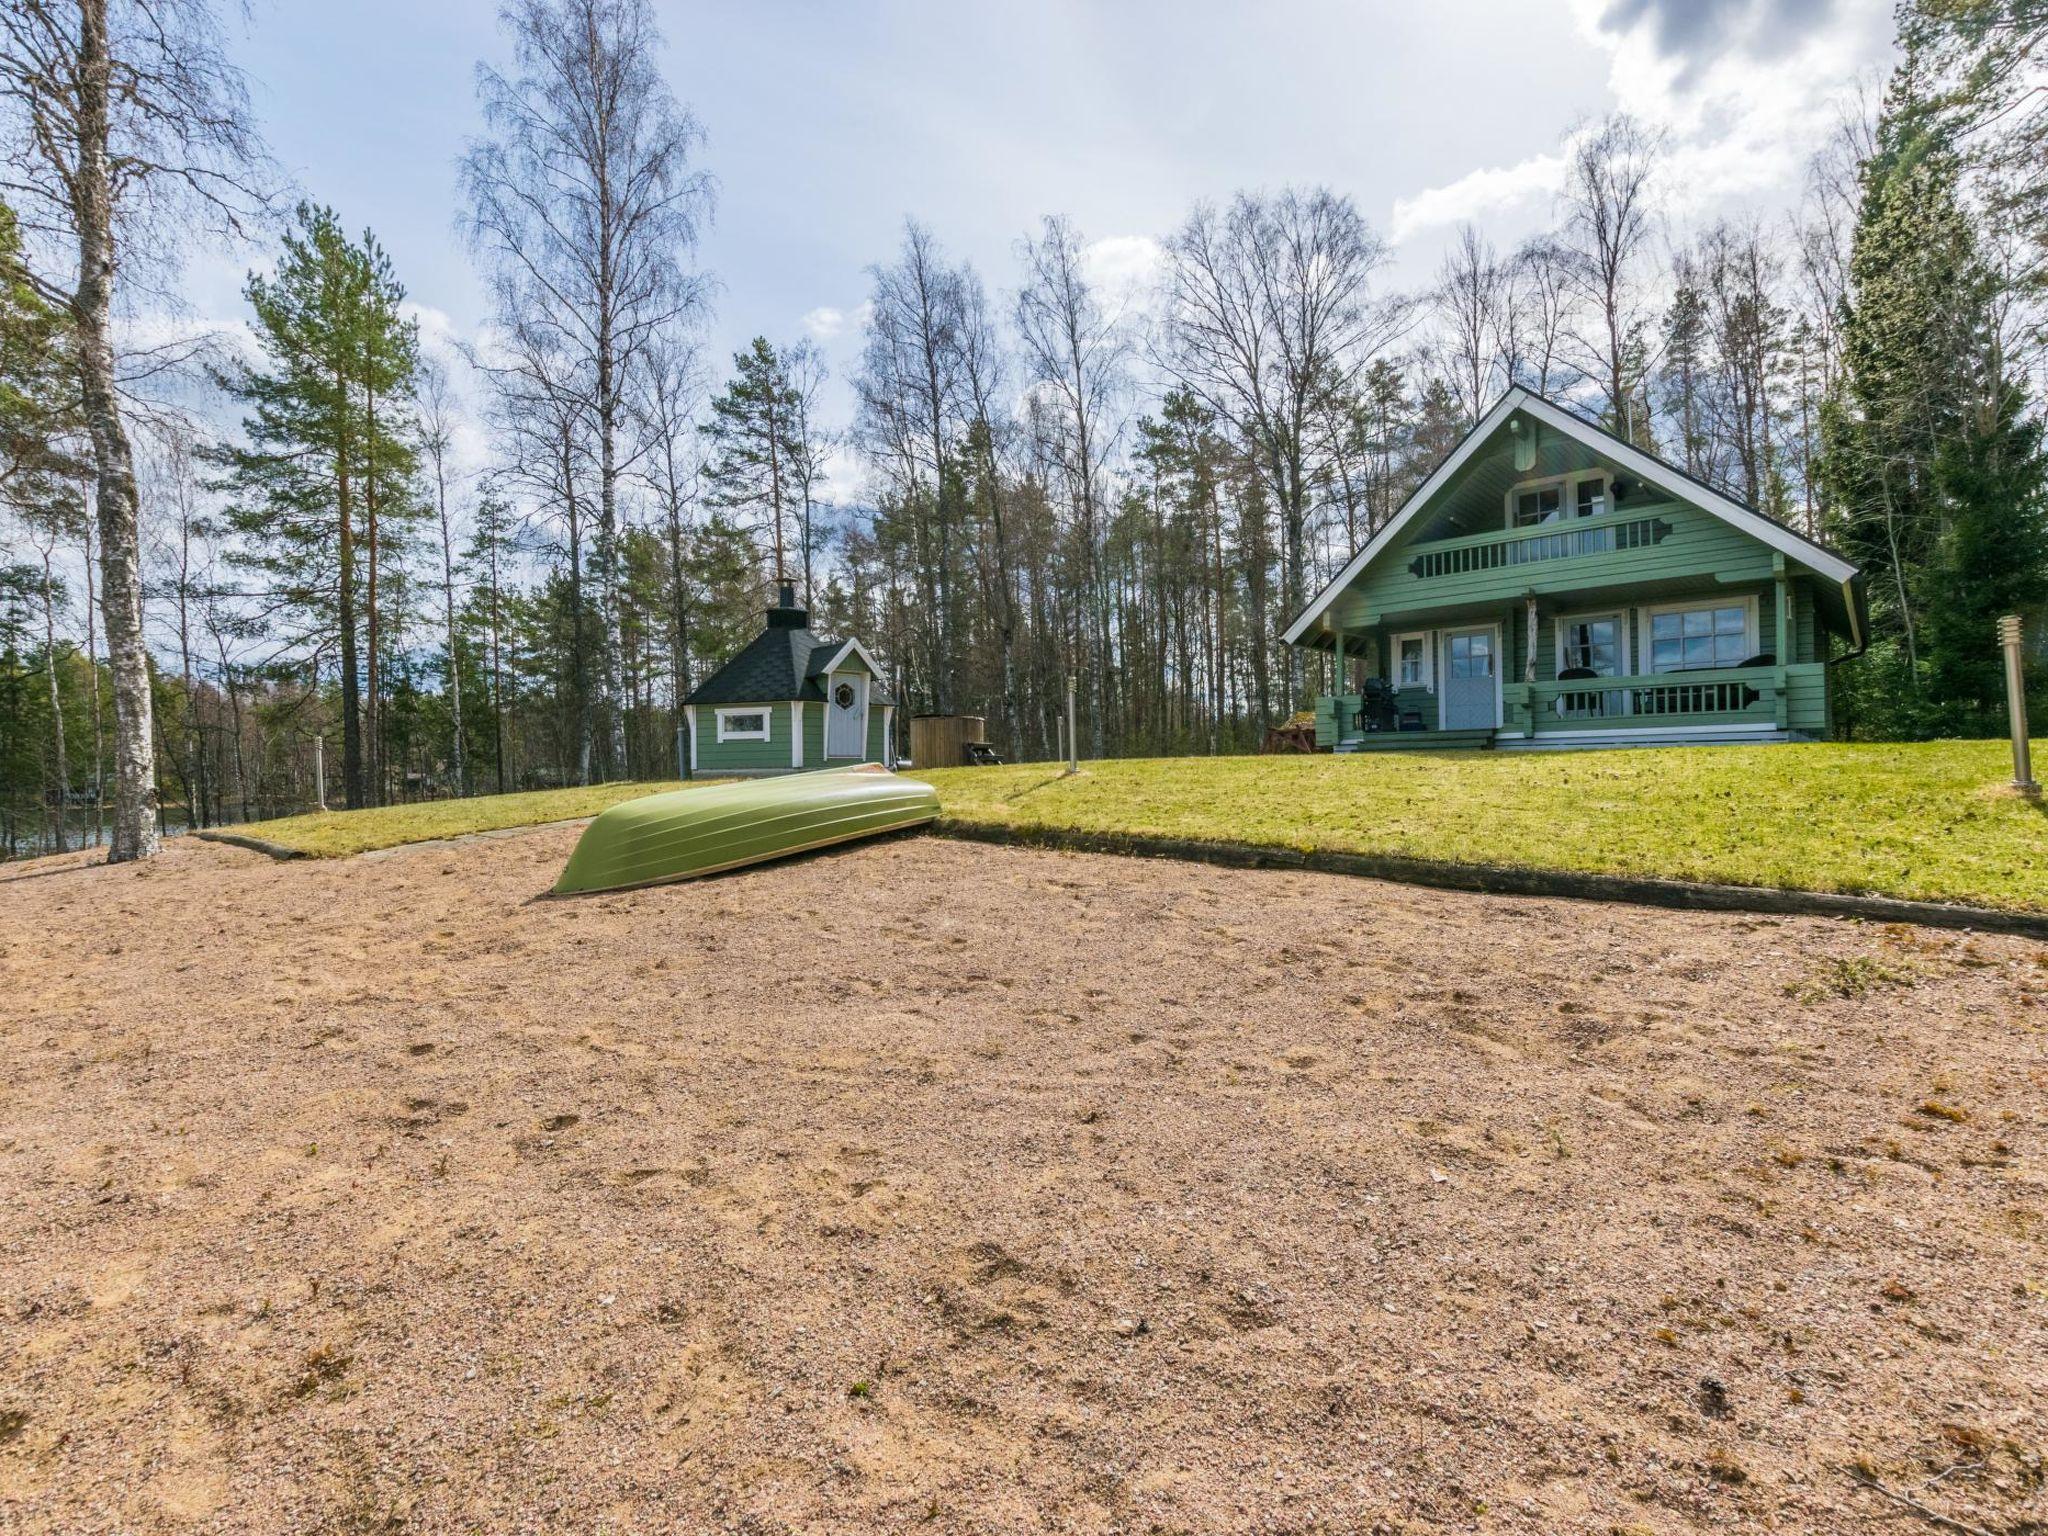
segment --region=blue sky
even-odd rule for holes
[[[817,334],[841,380],[854,362],[865,265],[892,253],[906,213],[922,218],[1000,294],[1012,281],[1014,241],[1044,212],[1065,212],[1094,242],[1105,279],[1142,276],[1152,245],[1199,198],[1221,199],[1238,187],[1320,182],[1350,194],[1373,225],[1397,238],[1390,281],[1419,285],[1435,267],[1457,218],[1475,218],[1504,246],[1547,221],[1560,170],[1559,139],[1576,123],[1620,105],[1668,133],[1673,155],[1665,212],[1674,232],[1721,211],[1775,216],[1795,200],[1804,164],[1854,80],[1889,61],[1887,0],[1435,0],[1426,4],[1108,0],[689,3],[659,0],[671,83],[706,128],[705,163],[719,181],[718,215],[699,256],[723,286],[707,342],[719,361],[757,331],[781,342]],[[475,125],[474,62],[504,56],[492,0],[259,0],[234,49],[252,77],[257,112],[280,163],[306,193],[378,232],[432,329],[468,334],[479,320],[480,290],[454,228],[456,161]],[[187,287],[202,318],[236,319],[246,251],[196,260]]]

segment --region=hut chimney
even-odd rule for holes
[[[779,584],[777,591],[777,601],[766,610],[767,626],[772,629],[804,629],[808,623],[808,612],[797,606],[793,583],[785,581]]]

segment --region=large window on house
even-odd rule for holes
[[[1613,506],[1610,479],[1605,471],[1589,471],[1516,486],[1509,494],[1509,526],[1518,528],[1538,526],[1605,514]]]
[[[1648,671],[1654,673],[1718,669],[1736,666],[1757,653],[1756,608],[1754,599],[1646,609]]]
[[[1559,621],[1557,666],[1560,679],[1569,675],[1607,677],[1624,675],[1625,632],[1622,614],[1609,613],[1570,616]]]
[[[732,741],[768,741],[770,737],[770,712],[765,706],[751,706],[738,708],[721,708],[716,711],[717,740],[720,744]]]
[[[1397,686],[1405,688],[1429,687],[1431,683],[1431,672],[1428,636],[1423,633],[1402,634],[1395,638],[1395,677]]]

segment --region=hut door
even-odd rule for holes
[[[865,754],[867,731],[868,679],[864,673],[839,673],[828,678],[827,757],[832,758],[862,758]]]

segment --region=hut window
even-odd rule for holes
[[[720,744],[732,741],[766,741],[770,739],[769,712],[764,706],[717,710],[717,739]]]

